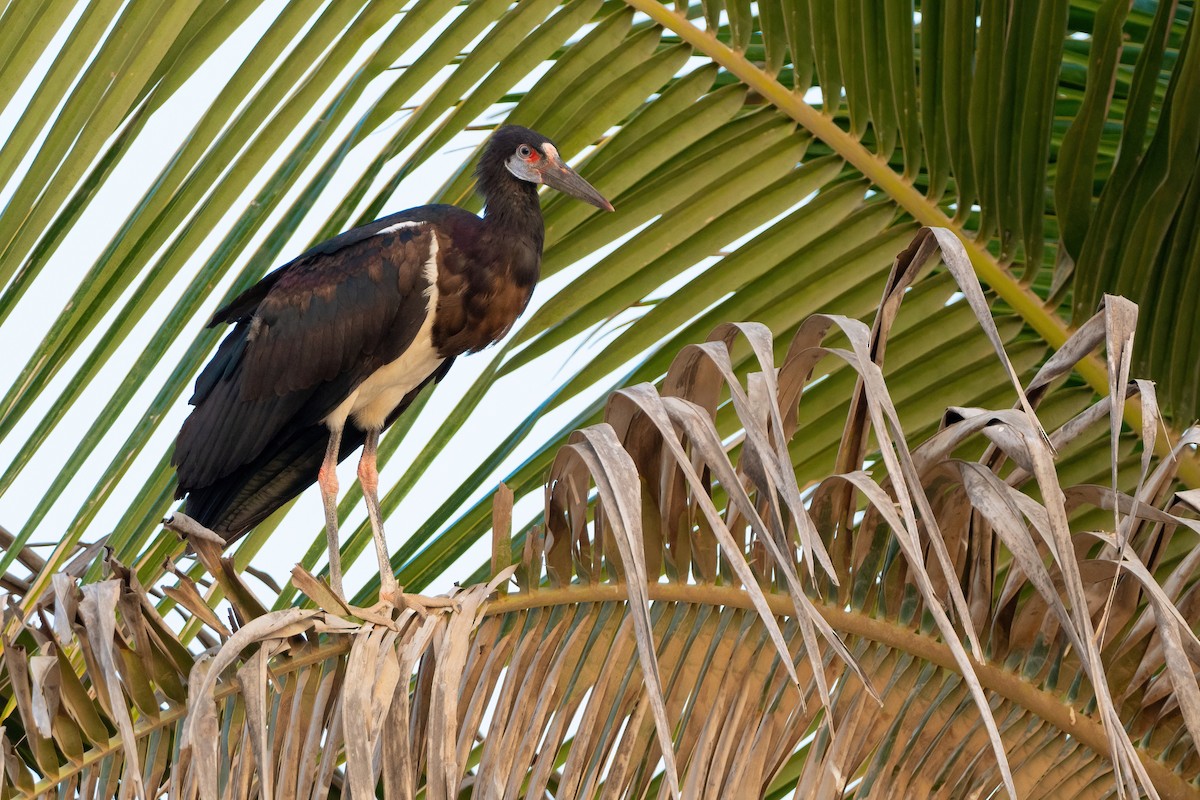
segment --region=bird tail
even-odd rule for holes
[[[328,429],[322,424],[303,427],[278,436],[251,462],[204,487],[191,489],[188,493],[184,511],[189,516],[230,542],[237,539],[315,482],[324,457],[329,437]],[[342,460],[364,443],[366,434],[349,424],[343,432],[338,461]]]

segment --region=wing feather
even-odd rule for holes
[[[299,263],[277,282],[255,311],[256,335],[245,352],[247,378],[243,386],[243,397],[249,400],[301,391],[363,367],[372,371],[400,354],[410,345],[428,312],[424,290],[424,265],[435,234],[431,226],[425,225],[370,237],[338,252]]]

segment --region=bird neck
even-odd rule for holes
[[[484,187],[485,207],[484,221],[491,241],[502,246],[498,250],[517,256],[514,260],[505,259],[508,269],[519,274],[515,277],[536,280],[544,241],[544,226],[536,186],[530,183],[510,178]]]

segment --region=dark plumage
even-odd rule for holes
[[[313,483],[320,481],[332,548],[336,541],[336,478],[332,466],[366,444],[359,471],[379,548],[383,546],[375,486],[375,449],[380,431],[400,416],[423,386],[441,379],[457,356],[482,349],[503,337],[528,304],[539,273],[544,231],[535,184],[542,182],[611,211],[609,203],[561,162],[553,143],[530,129],[506,125],[492,134],[476,173],[486,205],[484,218],[450,205],[430,205],[393,214],[323,242],[267,276],[216,313],[208,325],[229,324],[233,327],[196,381],[192,412],[178,436],[172,460],[179,477],[178,497],[187,496],[186,513],[232,542]],[[336,553],[331,553],[332,578],[341,591]]]

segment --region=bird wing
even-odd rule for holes
[[[437,237],[431,225],[419,223],[399,223],[399,227],[388,229],[330,254],[317,254],[299,262],[281,276],[256,309],[251,320],[244,359],[247,377],[242,390],[244,400],[254,400],[302,391],[352,372],[364,379],[376,369],[400,356],[411,344],[429,312],[429,291],[436,280]]]
[[[173,460],[178,472],[181,493],[207,485],[254,460],[286,425],[316,425],[377,368],[399,357],[413,342],[429,310],[429,291],[436,276],[437,233],[431,223],[389,217],[319,246],[264,279],[216,314],[213,322],[237,322],[197,380],[192,412],[178,436]]]

